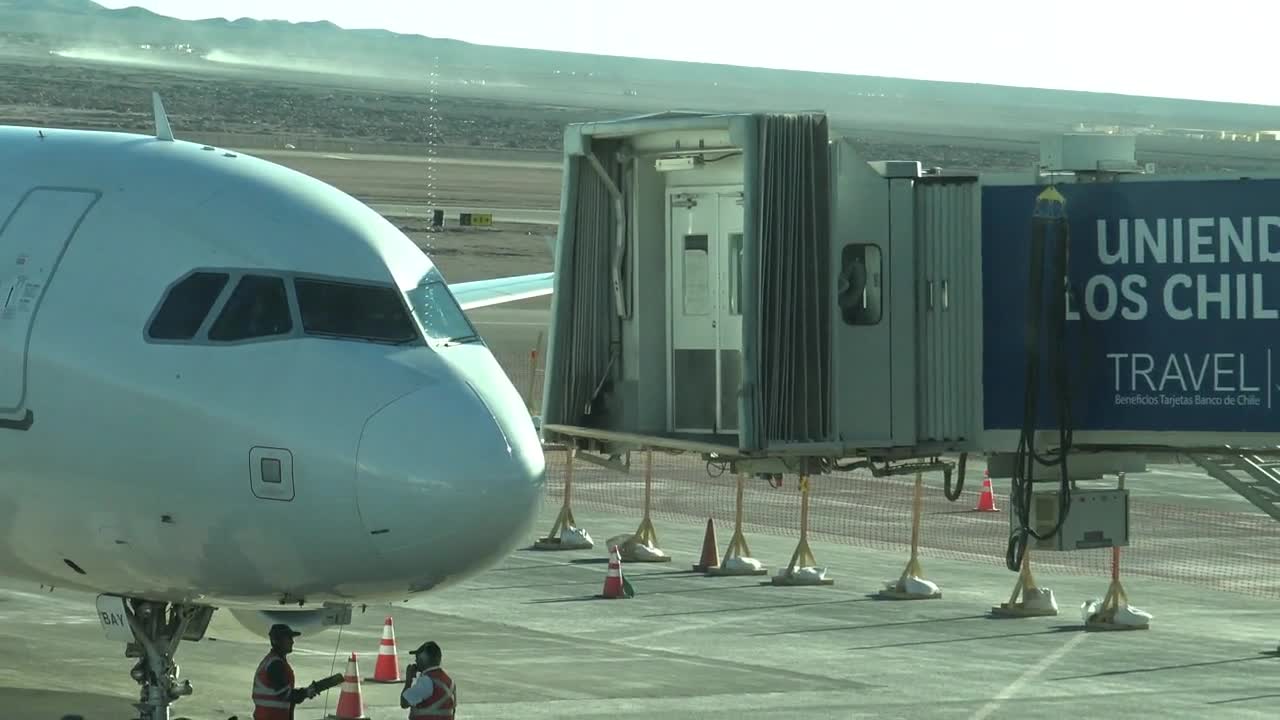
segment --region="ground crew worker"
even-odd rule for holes
[[[271,649],[263,659],[255,671],[252,696],[255,707],[253,720],[294,720],[294,706],[304,700],[316,697],[319,693],[314,683],[305,688],[295,689],[295,674],[286,657],[293,649],[294,638],[301,635],[284,624],[274,624],[269,631]]]
[[[408,717],[412,720],[431,718],[455,718],[456,690],[452,679],[441,667],[442,655],[440,647],[433,641],[428,641],[414,651],[415,662],[407,666],[405,685],[401,697],[401,707],[410,709]]]

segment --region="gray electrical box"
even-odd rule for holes
[[[1045,540],[1030,538],[1029,547],[1036,551],[1065,551],[1128,546],[1129,532],[1129,494],[1127,489],[1072,489],[1069,511],[1063,525],[1056,534]],[[1042,536],[1051,532],[1057,522],[1059,509],[1059,490],[1036,490],[1032,494],[1028,524],[1031,529]],[[1010,510],[1011,529],[1016,529],[1018,520],[1017,512]]]

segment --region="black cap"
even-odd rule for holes
[[[291,637],[299,637],[301,633],[293,630],[286,624],[277,623],[271,626],[269,633],[269,637],[277,637],[287,635]]]
[[[440,653],[440,646],[434,641],[427,641],[414,650],[413,654],[427,653],[438,654]]]

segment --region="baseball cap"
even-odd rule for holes
[[[291,637],[299,637],[301,633],[293,630],[286,624],[277,623],[277,624],[272,625],[269,631],[269,636],[274,637],[287,635]]]

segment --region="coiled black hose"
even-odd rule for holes
[[[1010,536],[1006,556],[1007,567],[1015,572],[1020,570],[1029,536],[1041,540],[1052,538],[1062,527],[1070,508],[1070,487],[1067,459],[1073,440],[1071,422],[1070,385],[1066,365],[1066,299],[1069,288],[1068,275],[1070,232],[1065,199],[1054,186],[1049,186],[1037,196],[1032,222],[1032,240],[1027,303],[1024,415],[1012,475],[1010,505],[1017,518],[1017,526]],[[1046,246],[1052,243],[1054,247],[1050,274],[1047,328],[1049,379],[1055,391],[1059,440],[1057,452],[1047,457],[1040,456],[1035,449],[1036,427],[1039,415],[1041,332],[1046,323],[1044,285]],[[1060,467],[1060,484],[1057,521],[1051,531],[1041,534],[1028,527],[1035,465]]]

